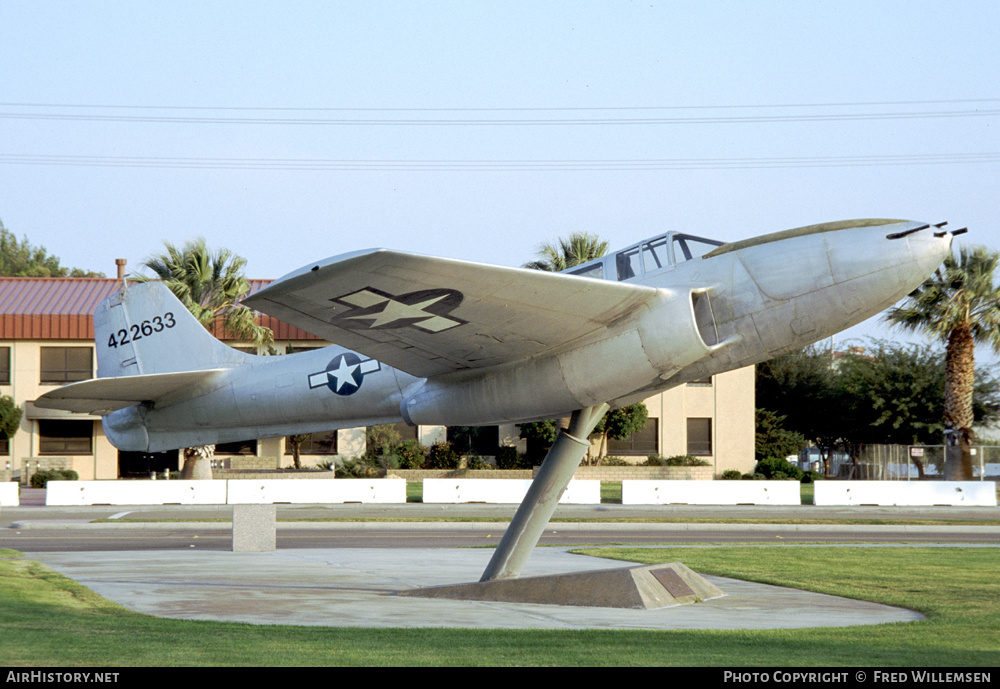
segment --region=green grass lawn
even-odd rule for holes
[[[41,564],[17,557],[17,553],[0,551],[0,591],[0,666],[86,666],[110,668],[130,666],[429,665],[511,665],[852,666],[994,666],[1000,663],[1000,554],[996,549],[799,547],[776,547],[671,548],[651,549],[600,548],[589,552],[644,562],[682,561],[695,570],[856,597],[917,609],[929,617],[925,621],[863,627],[752,631],[619,631],[317,628],[168,620],[135,613],[109,602]]]

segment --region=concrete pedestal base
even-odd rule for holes
[[[665,564],[637,566],[608,570],[579,572],[547,576],[485,581],[465,584],[448,585],[401,591],[396,595],[417,597],[577,606],[651,609],[688,604],[725,596],[724,592],[679,562]]]
[[[233,527],[232,548],[233,552],[270,552],[276,550],[276,509],[274,504],[266,505],[233,505]]]

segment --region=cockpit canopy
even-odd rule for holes
[[[725,243],[681,233],[672,232],[646,240],[628,248],[561,272],[591,278],[622,281],[629,280],[671,269],[676,264],[703,256]]]

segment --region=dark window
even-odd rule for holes
[[[11,365],[10,361],[11,351],[11,347],[0,347],[0,385],[9,385],[11,382],[11,378],[10,374],[11,370]]]
[[[412,426],[404,422],[400,422],[392,425],[392,429],[398,433],[401,441],[410,440],[418,440],[417,426]]]
[[[620,281],[631,279],[641,275],[642,270],[640,262],[640,251],[639,247],[634,247],[621,252],[616,255],[616,268],[617,280]]]
[[[0,434],[0,456],[10,456],[10,442],[8,438],[2,434]]]
[[[452,445],[455,451],[461,454],[473,454],[481,456],[496,456],[499,446],[499,426],[466,427],[462,426],[449,426],[447,430],[447,439]]]
[[[92,378],[92,349],[88,347],[41,347],[41,368],[40,383],[45,384],[63,384]]]
[[[335,455],[338,453],[337,438],[337,431],[329,431],[310,434],[307,438],[300,443],[300,455]],[[285,449],[285,455],[292,455],[292,444],[290,438],[286,438]]]
[[[612,455],[630,455],[645,456],[658,453],[658,418],[649,418],[644,428],[634,433],[624,440],[608,439],[607,454]]]
[[[695,456],[701,456],[712,455],[712,420],[709,418],[687,418],[687,454]]]
[[[713,379],[711,376],[697,380],[692,381],[687,384],[688,386],[711,387],[713,384]]]
[[[92,455],[93,421],[39,420],[39,452],[43,455]]]
[[[325,347],[321,345],[316,346],[312,346],[298,345],[288,344],[285,350],[285,354],[296,354],[320,349],[324,349]]]
[[[215,447],[215,454],[255,456],[257,452],[257,439],[248,440],[217,444]]]

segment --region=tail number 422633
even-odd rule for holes
[[[157,316],[149,320],[145,320],[138,324],[133,324],[127,329],[123,328],[111,334],[108,343],[109,348],[116,348],[121,345],[126,345],[130,343],[162,332],[167,329],[175,327],[176,323],[172,312],[167,312],[161,316]]]

